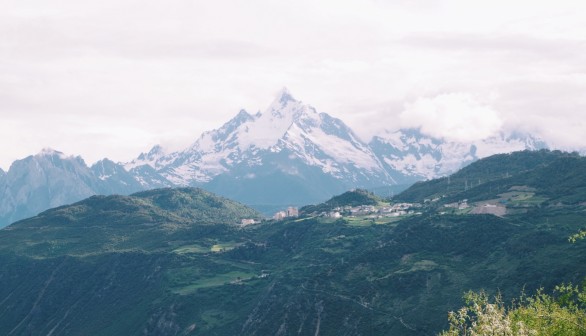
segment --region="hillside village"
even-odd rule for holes
[[[388,202],[379,202],[374,205],[370,204],[337,206],[324,210],[308,212],[301,212],[297,207],[288,207],[287,209],[276,212],[271,218],[276,221],[303,216],[319,217],[335,219],[346,218],[382,219],[387,218],[397,218],[405,216],[421,215],[425,209],[435,208],[438,214],[442,215],[451,214],[491,214],[497,216],[503,216],[507,214],[507,203],[502,199],[490,200],[479,202],[469,203],[467,199],[463,199],[458,201],[437,206],[441,198],[437,198],[427,200],[423,203],[418,203],[400,202],[396,203]],[[254,220],[249,219],[243,220],[242,225],[255,224]]]
[[[274,213],[271,219],[277,221],[300,217],[318,217],[334,219],[346,218],[350,219],[354,218],[371,219],[397,218],[405,216],[421,215],[424,210],[432,210],[441,215],[453,214],[457,215],[472,214],[489,214],[502,217],[512,211],[519,212],[524,208],[535,206],[543,199],[535,196],[535,190],[525,187],[513,186],[503,193],[498,194],[495,198],[477,202],[471,202],[467,199],[462,199],[454,202],[446,203],[442,202],[446,195],[438,196],[431,198],[425,198],[422,203],[404,201],[395,203],[391,200],[385,200],[365,190],[355,189],[333,198],[324,203],[313,206],[307,206],[300,209],[292,206]],[[243,226],[259,222],[252,219],[244,219],[241,224]]]
[[[335,218],[335,219],[348,217],[349,218],[362,217],[376,219],[388,217],[396,217],[408,215],[413,215],[422,214],[418,210],[423,206],[418,203],[398,203],[394,204],[383,203],[376,205],[341,206],[335,207],[329,210],[304,214],[313,217]],[[294,207],[290,207],[285,210],[279,211],[274,214],[272,219],[276,221],[291,218],[299,217],[300,215],[299,209]]]
[[[354,217],[380,218],[391,217],[396,217],[408,215],[413,215],[422,214],[416,209],[422,208],[421,204],[415,203],[395,203],[397,204],[381,205],[368,205],[350,206],[336,207],[331,210],[333,211],[324,211],[317,214],[317,216],[333,218]]]

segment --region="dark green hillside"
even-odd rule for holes
[[[501,184],[515,185],[516,181],[514,178],[520,175],[526,176],[530,172],[544,168],[559,160],[569,159],[584,160],[577,154],[558,151],[540,150],[538,151],[524,151],[507,154],[500,154],[479,160],[473,163],[450,176],[429,181],[415,183],[415,184],[395,197],[396,201],[420,202],[426,199],[433,199],[439,197],[453,198],[457,195],[474,188],[482,187],[469,194],[478,195],[479,191],[483,192],[483,187],[488,188],[487,192],[496,192]],[[541,183],[556,183],[546,178]]]
[[[200,189],[184,188],[182,189],[160,189],[134,194],[130,196],[94,196],[74,204],[45,211],[35,217],[15,223],[3,230],[0,236],[0,250],[15,252],[25,255],[40,257],[66,255],[85,255],[98,253],[132,251],[164,251],[169,250],[199,232],[223,232],[227,226],[239,224],[242,218],[260,218],[261,214],[240,204]]]
[[[555,284],[571,281],[578,284],[586,275],[586,245],[568,243],[568,236],[586,227],[586,210],[578,196],[585,180],[582,158],[563,155],[538,168],[488,182],[464,191],[469,199],[486,197],[490,192],[480,187],[502,182],[500,200],[508,200],[509,214],[498,216],[455,210],[450,214],[435,203],[417,213],[392,217],[359,215],[337,219],[305,216],[277,222],[268,221],[243,227],[236,225],[243,218],[255,218],[256,212],[238,204],[197,189],[165,189],[146,192],[127,197],[93,197],[73,205],[50,210],[0,231],[0,335],[434,335],[447,327],[447,312],[463,306],[462,295],[465,291],[485,289],[490,294],[501,292],[505,300],[516,297],[522,289],[529,293],[540,287],[550,291]],[[360,190],[338,196],[324,205],[329,210],[337,206],[379,204],[379,199]],[[513,156],[508,159],[517,169],[522,164]],[[556,172],[558,176],[546,183],[543,178]]]

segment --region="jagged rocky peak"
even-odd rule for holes
[[[137,158],[132,160],[132,161],[127,163],[123,163],[126,170],[130,170],[139,166],[148,165],[154,168],[157,168],[157,163],[160,159],[166,155],[166,153],[163,147],[159,145],[155,145],[148,153],[141,153]]]
[[[61,152],[49,147],[46,147],[42,149],[37,155],[41,156],[54,155],[64,155],[63,152]]]
[[[56,150],[48,147],[45,148],[43,148],[40,152],[35,155],[35,157],[39,158],[50,157],[56,157],[60,159],[65,159],[70,158],[62,152]]]
[[[250,114],[245,110],[241,109],[237,115],[226,123],[219,129],[217,130],[205,132],[204,134],[208,133],[212,133],[215,131],[219,131],[222,133],[228,133],[234,131],[236,128],[245,123],[254,121],[257,117]]]
[[[273,118],[280,119],[286,119],[292,122],[296,120],[303,114],[309,112],[317,113],[314,109],[307,105],[305,105],[300,101],[295,99],[287,88],[283,88],[277,95],[274,101],[270,105],[266,111],[266,112],[260,115],[261,117],[266,116],[270,116],[272,120]]]
[[[107,158],[105,158],[99,161],[98,161],[91,166],[90,169],[95,172],[100,179],[103,179],[103,175],[104,176],[108,174],[112,174],[114,172],[119,171],[125,169],[119,164],[118,164]]]
[[[226,165],[217,160],[230,158],[227,162],[241,161],[237,156],[249,150],[265,150],[277,145],[291,127],[296,123],[302,130],[320,125],[320,115],[311,107],[295,99],[287,88],[283,88],[276,96],[273,101],[263,113],[259,112],[253,115],[242,109],[231,119],[219,128],[214,130],[205,132],[189,147],[179,153],[174,153],[159,155],[142,154],[130,164],[125,165],[127,169],[136,167],[142,164],[148,164],[157,169],[163,168],[164,161],[174,166],[187,164],[198,169],[211,169],[217,172],[226,170],[220,166]],[[202,157],[212,153],[214,157]],[[195,162],[200,167],[195,167]],[[221,158],[217,156],[221,153]]]
[[[284,107],[286,105],[290,102],[297,102],[297,101],[292,95],[289,90],[285,87],[283,87],[279,92],[277,95],[277,99],[281,105],[282,106]]]
[[[234,119],[231,120],[241,120],[245,121],[252,120],[255,118],[245,110],[243,109],[241,109]]]
[[[165,151],[161,145],[156,145],[147,153],[141,153],[138,158],[143,160],[147,160],[156,158],[165,155]]]
[[[22,160],[15,161],[15,163],[19,161],[26,162],[30,162],[34,161],[38,162],[43,162],[49,165],[55,165],[70,164],[74,165],[78,167],[87,167],[86,163],[80,155],[76,156],[64,154],[63,152],[50,148],[43,148],[40,152],[33,156],[30,156]]]
[[[105,158],[103,159],[98,161],[91,166],[112,166],[117,165],[115,162],[107,158]]]

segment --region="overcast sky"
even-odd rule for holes
[[[203,131],[219,127],[243,108],[252,113],[264,110],[285,85],[296,98],[344,121],[365,140],[383,129],[395,130],[401,127],[420,127],[430,135],[464,140],[482,138],[503,130],[519,129],[535,133],[557,147],[565,149],[583,148],[586,131],[586,4],[582,1],[522,1],[340,0],[334,1],[216,0],[212,1],[184,0],[108,0],[92,1],[0,0],[0,168],[7,170],[11,162],[50,147],[72,155],[81,155],[90,164],[103,157],[126,162],[159,143],[170,149],[180,149],[195,141]]]

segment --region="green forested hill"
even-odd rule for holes
[[[34,257],[58,256],[63,255],[74,256],[112,252],[127,252],[144,251],[148,252],[167,251],[186,239],[190,239],[199,232],[222,231],[223,225],[229,227],[240,223],[242,218],[254,218],[258,219],[262,216],[255,211],[240,204],[200,189],[182,188],[184,189],[160,189],[138,193],[130,196],[94,196],[74,204],[48,210],[35,217],[18,222],[0,231],[0,251],[16,253]]]
[[[376,205],[383,200],[374,194],[362,189],[356,189],[333,197],[326,202],[316,205],[311,205],[305,206],[300,209],[301,213],[309,214],[327,211],[331,211],[337,207],[368,205]]]
[[[477,198],[493,196],[507,187],[523,184],[528,184],[538,187],[544,192],[550,188],[556,188],[561,180],[565,179],[565,173],[578,177],[569,183],[583,183],[586,172],[578,166],[584,166],[586,159],[577,154],[557,151],[540,150],[538,151],[524,151],[506,154],[498,154],[475,162],[448,177],[441,178],[429,181],[419,182],[415,184],[395,197],[397,201],[419,202],[428,199],[442,197],[449,201],[471,195]],[[559,194],[559,190],[555,193]]]
[[[200,190],[186,189],[157,190],[126,197],[94,197],[72,205],[51,210],[0,231],[0,334],[7,335],[434,335],[447,326],[447,312],[463,306],[462,295],[465,291],[484,289],[490,293],[501,292],[505,299],[517,297],[523,288],[528,293],[542,286],[548,289],[562,282],[580,282],[586,275],[586,245],[568,243],[567,237],[586,226],[586,211],[582,203],[562,198],[575,192],[583,182],[581,158],[566,155],[541,166],[543,174],[549,174],[548,167],[559,174],[558,190],[550,183],[541,189],[539,169],[532,169],[523,184],[513,183],[517,187],[535,182],[523,195],[538,201],[525,203],[523,211],[518,211],[518,201],[506,205],[517,209],[503,216],[463,212],[446,213],[437,205],[430,205],[417,214],[402,217],[376,218],[369,217],[336,219],[308,216],[245,226],[235,225],[243,218],[254,218],[257,214],[250,209]],[[336,199],[357,200],[353,193]],[[512,177],[506,175],[501,179],[493,178],[493,184]],[[559,159],[570,161],[552,166]],[[455,193],[451,197],[458,199],[464,195]],[[518,167],[520,159],[510,158]]]

